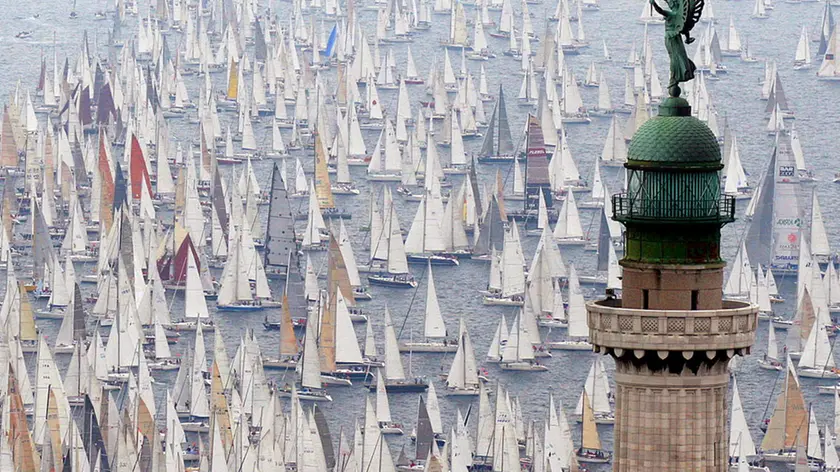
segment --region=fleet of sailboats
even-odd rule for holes
[[[534,470],[579,470],[579,464],[611,461],[596,426],[614,423],[610,374],[601,357],[594,360],[573,413],[582,428],[577,448],[564,410],[551,394],[543,420],[528,422],[504,375],[491,387],[487,380],[501,371],[549,371],[550,350],[590,350],[583,284],[620,290],[619,238],[604,177],[627,161],[627,141],[664,95],[647,36],[630,54],[621,108],[612,105],[609,74],[602,63],[590,63],[584,79],[565,58],[587,47],[583,12],[600,8],[598,2],[560,0],[545,32],[535,31],[528,2],[481,0],[468,15],[469,2],[439,0],[408,5],[375,1],[363,6],[329,0],[293,1],[287,26],[257,11],[254,2],[236,2],[234,13],[221,2],[162,2],[145,17],[136,3],[117,0],[110,29],[107,59],[85,40],[76,57],[64,61],[42,59],[37,91],[17,85],[0,119],[0,161],[5,179],[0,235],[0,266],[7,271],[0,341],[0,396],[5,396],[10,440],[0,441],[0,457],[13,458],[16,470],[92,470],[141,464],[141,468],[295,470],[460,471],[483,466],[498,471],[521,470],[522,459]],[[692,54],[702,74],[685,92],[697,114],[724,141],[724,194],[750,201],[750,224],[724,287],[725,296],[756,303],[769,331],[766,352],[758,367],[785,376],[760,449],[756,450],[734,380],[729,452],[743,472],[748,458],[836,465],[835,436],[827,428],[821,440],[816,414],[803,400],[799,378],[836,381],[830,313],[840,310],[840,285],[817,192],[803,201],[802,185],[813,181],[776,65],[768,65],[762,89],[775,149],[760,185],[753,189],[732,130],[720,130],[706,83],[726,71],[723,57],[750,59],[749,44],[730,18],[726,42],[716,35],[712,18]],[[452,295],[464,297],[455,267],[485,263],[490,272],[482,303],[494,306],[484,324],[496,329],[485,359],[493,373],[480,366],[467,323],[474,320],[453,310]],[[828,7],[819,28],[820,46],[815,60],[807,27],[802,29],[794,58],[794,69],[816,68],[819,80],[834,80],[838,35]],[[498,50],[485,36],[502,37],[522,81],[516,101],[529,113],[524,130],[510,119],[502,86],[492,95],[487,76]],[[341,433],[336,451],[321,405],[355,383],[372,390],[362,419]],[[604,146],[587,183],[578,172],[565,125],[609,118]],[[426,77],[408,44],[433,23],[432,15],[451,15],[444,52]],[[365,191],[355,168],[384,187],[373,192],[367,228],[358,234],[340,204]],[[478,397],[478,429],[469,432],[471,412],[448,411],[450,431],[444,430],[437,390],[443,395]],[[234,357],[227,357],[231,330],[256,311],[277,346],[263,352],[254,332],[243,328]],[[774,313],[773,302],[782,302],[773,273],[797,277],[796,314],[790,320]],[[427,392],[418,399],[416,424],[400,424],[390,410],[389,394]],[[597,238],[598,266],[584,274],[562,260],[569,251],[592,249]],[[430,380],[412,372],[413,357],[436,352],[445,375]],[[383,435],[402,434],[414,427],[415,451],[395,457]],[[486,165],[509,163],[511,176],[486,185]],[[369,8],[378,13],[369,41],[356,13]],[[415,303],[403,306],[389,288],[414,288]],[[640,20],[652,28],[663,20],[645,3]],[[596,107],[585,106],[579,85],[598,89]],[[178,372],[164,395],[155,377],[166,371]],[[752,17],[766,18],[772,6],[756,0]],[[483,145],[473,157],[463,141],[481,137]],[[424,84],[430,98],[415,110],[411,101],[420,92]],[[541,237],[531,260],[524,253],[534,245],[520,235]],[[362,309],[374,293],[389,305]],[[136,37],[124,35],[130,17],[137,17]],[[58,335],[48,341],[42,324],[55,323]],[[369,131],[380,134],[374,150],[365,146]],[[781,353],[776,332],[788,329]],[[819,392],[837,394],[838,387],[824,385]],[[496,101],[488,120],[483,103]],[[399,220],[413,217],[405,233]],[[390,184],[400,183],[396,202]]]

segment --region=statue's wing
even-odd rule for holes
[[[685,22],[680,32],[688,33],[700,20],[705,3],[705,0],[685,0],[684,5],[685,5],[684,9],[685,15],[684,14]]]

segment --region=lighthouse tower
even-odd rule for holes
[[[587,305],[590,340],[596,351],[612,356],[616,363],[616,413],[613,470],[617,472],[686,471],[727,472],[728,457],[727,419],[728,365],[733,356],[748,354],[754,340],[758,308],[748,303],[722,300],[724,262],[719,251],[721,226],[734,221],[735,200],[720,193],[721,152],[714,134],[704,123],[691,116],[691,108],[686,100],[671,96],[660,105],[659,115],[646,122],[634,136],[627,155],[628,192],[612,196],[614,218],[625,226],[622,288],[621,297],[591,302]]]

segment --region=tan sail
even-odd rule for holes
[[[111,166],[110,151],[110,144],[107,140],[107,136],[104,129],[100,129],[99,142],[98,170],[101,185],[100,208],[100,220],[105,230],[103,234],[107,234],[113,223],[113,206],[115,191],[115,183]],[[52,153],[46,155],[46,168],[51,169],[52,163]],[[50,140],[48,137],[47,142],[47,147],[49,147]]]
[[[444,472],[443,466],[439,457],[432,454],[429,458],[426,468],[426,472]]]
[[[496,190],[495,192],[499,211],[502,221],[507,221],[507,217],[505,208],[504,193],[504,183],[501,174],[500,170],[497,170],[496,179]]]
[[[186,178],[178,178],[176,182],[174,211],[176,215],[177,214],[182,215],[184,212],[186,204]]]
[[[336,287],[340,288],[342,294],[349,307],[355,306],[354,292],[349,277],[345,261],[341,252],[335,236],[331,234],[329,247],[328,272],[328,294],[334,294]]]
[[[340,62],[337,66],[337,83],[338,85],[336,95],[336,99],[339,106],[346,106],[347,102],[347,85],[345,76],[346,72],[345,73],[346,65]]]
[[[137,411],[136,426],[139,433],[144,436],[147,444],[157,442],[158,437],[157,429],[155,425],[155,421],[145,402],[138,394],[137,399]]]
[[[49,434],[51,457],[43,457],[43,460],[51,460],[55,470],[63,470],[62,439],[60,428],[59,411],[57,402],[54,391],[50,388],[48,396],[47,415],[46,417]]]
[[[294,329],[291,314],[288,303],[288,297],[284,293],[282,301],[281,316],[280,339],[280,357],[297,355],[298,351],[297,341],[294,333]]]
[[[201,164],[206,174],[212,176],[215,155],[213,151],[214,147],[212,141],[212,133],[208,133],[203,123],[199,125],[200,131],[200,142]],[[209,134],[211,138],[207,138]]]
[[[19,286],[20,306],[20,341],[33,341],[37,340],[37,332],[34,317],[34,312],[29,297],[27,293],[25,284],[22,282],[18,282]]]
[[[10,366],[8,384],[10,405],[8,438],[12,451],[12,455],[16,472],[38,472],[40,468],[40,457],[35,449],[27,421],[25,409],[19,391],[19,386],[14,373],[14,369]]]
[[[225,388],[223,384],[217,362],[214,361],[212,368],[211,391],[211,410],[214,420],[218,425],[222,444],[225,449],[225,456],[229,453],[233,444],[232,428],[231,426],[228,402],[224,392]]]
[[[0,165],[4,167],[17,167],[18,163],[18,159],[17,146],[15,141],[15,137],[8,107],[4,108],[2,123],[2,132],[0,132]]]
[[[805,287],[801,299],[796,315],[799,321],[799,325],[800,337],[802,345],[806,344],[816,319],[816,315],[808,287]]]
[[[327,161],[328,157],[320,133],[315,134],[315,186],[316,192],[321,209],[331,209],[335,208],[335,204],[328,172]]]
[[[776,405],[766,432],[761,444],[761,449],[766,451],[791,450],[800,444],[804,444],[807,436],[808,424],[808,414],[797,378],[788,361],[787,374],[785,382],[785,390],[778,396]]]
[[[601,444],[593,414],[592,408],[587,395],[584,390],[582,398],[582,427],[583,431],[582,438],[582,449],[596,451],[601,450]]]
[[[320,364],[323,371],[328,372],[334,372],[336,369],[335,357],[336,353],[335,341],[336,333],[336,314],[338,290],[340,290],[337,281],[337,274],[343,266],[343,259],[340,258],[340,251],[335,236],[331,234],[330,239],[328,261],[328,290],[327,288],[328,299],[321,314],[320,325],[321,329],[319,339]]]

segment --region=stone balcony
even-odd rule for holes
[[[665,354],[670,351],[695,352],[730,351],[740,354],[746,354],[754,343],[758,317],[758,307],[749,303],[724,300],[722,310],[647,310],[622,308],[620,298],[587,302],[588,324],[590,331],[590,343],[594,345],[596,351],[622,350],[627,351],[655,351]]]

